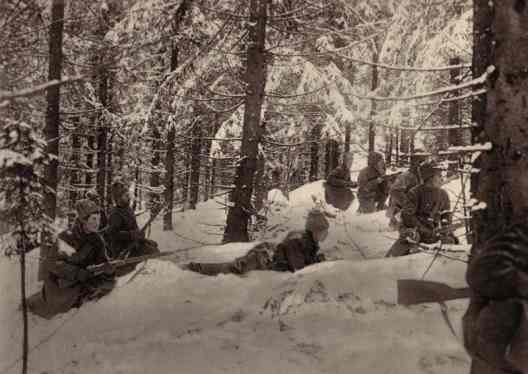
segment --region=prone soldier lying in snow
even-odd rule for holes
[[[192,262],[184,266],[189,270],[207,275],[225,274],[229,273],[241,275],[253,270],[262,270],[289,271],[294,272],[312,264],[320,262],[325,260],[324,255],[319,253],[319,242],[325,240],[328,234],[329,224],[324,214],[320,210],[312,209],[309,213],[306,222],[304,231],[292,231],[288,233],[284,240],[275,247],[272,243],[264,242],[251,249],[247,254],[232,261],[223,263],[196,263]]]

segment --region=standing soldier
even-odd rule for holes
[[[437,168],[432,162],[421,164],[420,173],[423,183],[415,187],[409,191],[405,204],[402,210],[402,225],[400,229],[400,237],[393,245],[386,256],[392,257],[407,255],[414,249],[415,243],[419,242],[430,244],[440,241],[447,244],[453,244],[457,241],[452,235],[444,234],[440,234],[442,227],[450,226],[451,222],[450,202],[449,197],[446,191],[440,187],[442,183],[441,169]]]
[[[424,156],[418,155],[413,155],[411,158],[410,166],[408,170],[397,176],[390,188],[390,196],[389,207],[387,210],[387,216],[390,220],[389,224],[391,228],[398,230],[401,223],[401,211],[407,200],[407,195],[411,189],[420,184],[419,167],[421,162],[425,161]]]
[[[139,229],[135,215],[130,205],[130,195],[128,189],[123,182],[117,180],[112,185],[112,197],[115,205],[110,212],[108,226],[106,233],[114,258],[120,258],[133,257],[147,254],[151,254],[159,252],[159,250],[156,242],[145,238],[144,232]],[[123,272],[127,272],[131,269],[126,268]],[[135,268],[135,265],[130,268]]]
[[[382,153],[373,152],[368,155],[368,165],[360,171],[358,178],[358,196],[359,204],[358,213],[370,213],[384,209],[385,201],[387,197],[387,184],[385,180],[385,164]]]
[[[341,210],[347,210],[353,201],[354,199],[354,195],[350,188],[356,188],[358,183],[351,181],[351,167],[353,163],[353,154],[351,153],[344,154],[342,164],[329,173],[329,174],[324,185],[325,191],[325,199],[327,203]]]

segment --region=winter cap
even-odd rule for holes
[[[309,211],[306,221],[305,226],[305,230],[312,232],[320,232],[329,228],[329,223],[325,216],[323,212],[318,209],[313,209]]]
[[[423,181],[424,182],[425,182],[430,179],[434,176],[441,173],[441,169],[432,161],[426,161],[421,164],[419,169],[420,175]]]
[[[100,208],[92,201],[88,199],[80,199],[76,204],[76,209],[78,217],[81,221],[87,220],[86,219],[92,214],[98,213],[100,212]]]
[[[124,194],[128,192],[128,189],[126,185],[121,180],[117,180],[112,183],[111,191],[112,197],[114,201],[115,202],[119,201],[120,197]]]

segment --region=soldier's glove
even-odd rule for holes
[[[420,235],[416,229],[412,228],[404,228],[406,229],[402,229],[402,237],[409,242],[414,243],[420,242]]]
[[[77,280],[82,283],[87,281],[87,280],[91,278],[92,274],[90,271],[80,268],[79,269],[76,276],[76,278]]]
[[[375,180],[380,184],[384,182],[384,178],[383,177],[379,177]]]

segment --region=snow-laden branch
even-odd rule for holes
[[[337,53],[331,50],[327,50],[327,54],[332,54],[343,59],[354,62],[366,65],[373,66],[384,69],[389,70],[401,71],[422,72],[434,72],[452,70],[466,68],[471,68],[471,64],[462,64],[452,65],[433,67],[420,67],[406,66],[390,65],[381,63],[377,63],[356,58]]]
[[[13,92],[4,92],[6,91],[0,93],[0,107],[8,105],[8,102],[19,98],[26,97],[30,97],[41,93],[41,92],[53,87],[77,81],[84,79],[81,75],[76,77],[67,78],[60,80],[53,80],[40,85],[25,89]]]
[[[461,89],[469,88],[476,85],[480,85],[485,83],[491,73],[495,70],[495,66],[489,66],[486,72],[479,77],[471,80],[457,85],[453,85],[429,92],[421,93],[409,96],[389,96],[361,95],[353,93],[343,93],[343,95],[347,95],[355,97],[359,99],[379,101],[406,101],[419,99],[448,93],[453,91],[457,91]]]

